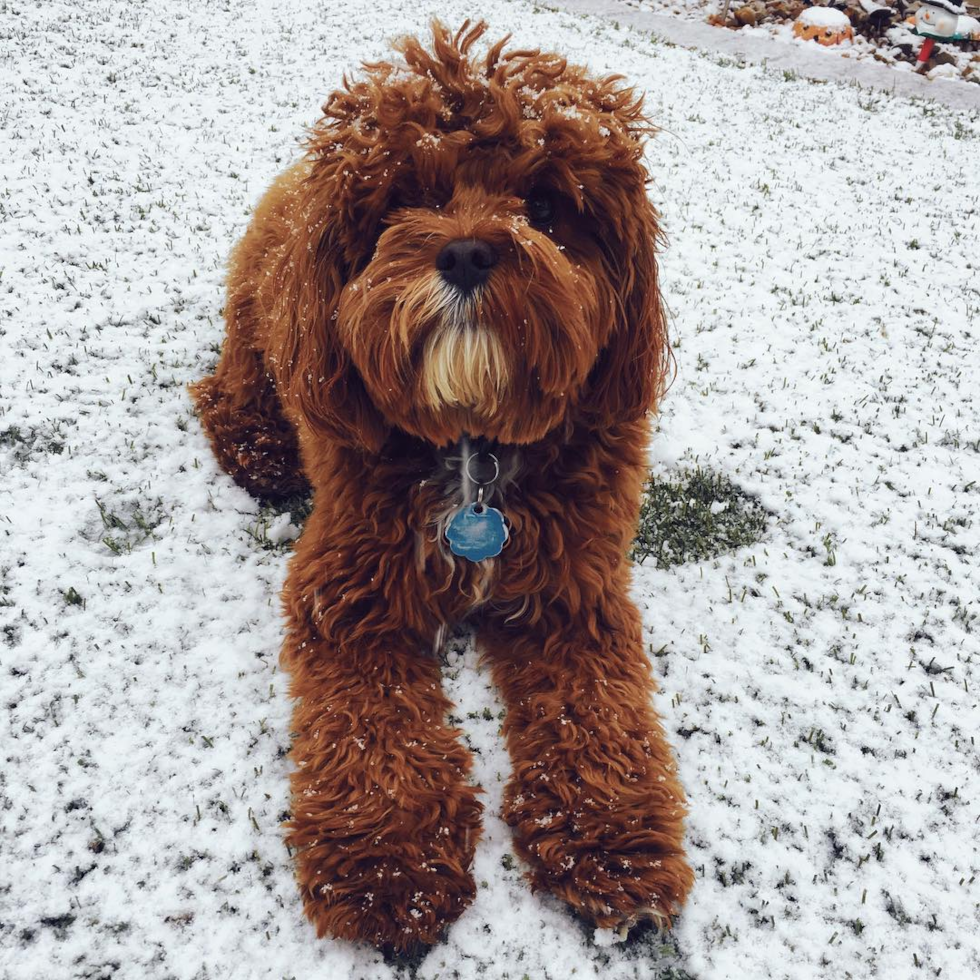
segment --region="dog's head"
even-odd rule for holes
[[[480,60],[469,54],[486,25],[464,26],[455,36],[436,23],[431,51],[414,38],[401,41],[402,64],[366,64],[363,77],[331,95],[310,138],[307,176],[298,187],[300,224],[277,271],[278,303],[272,358],[281,394],[308,426],[376,452],[392,426],[442,446],[467,434],[512,443],[534,442],[563,423],[584,420],[597,426],[638,418],[658,400],[669,356],[656,268],[657,215],[646,195],[641,140],[650,129],[637,98],[614,77],[596,79],[556,55],[504,50],[506,39],[493,45]]]

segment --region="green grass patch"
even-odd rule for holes
[[[313,508],[312,496],[297,495],[281,501],[262,504],[256,521],[245,528],[246,533],[264,550],[283,552],[292,548],[293,535],[283,539],[276,536],[270,537],[270,529],[282,515],[288,514],[290,523],[301,531]]]
[[[644,491],[637,534],[629,556],[640,565],[652,558],[659,569],[688,562],[703,561],[759,541],[766,530],[768,513],[759,502],[721,475],[699,468],[692,471],[682,471],[676,477],[666,480],[650,479]]]
[[[103,527],[106,532],[101,541],[116,556],[132,553],[133,549],[152,537],[156,528],[169,519],[168,515],[164,512],[162,500],[144,501],[142,505],[128,500],[111,505],[95,497]]]
[[[25,430],[17,426],[11,426],[0,430],[0,450],[8,450],[14,464],[25,465],[38,454],[46,454],[61,455],[65,449],[65,442],[61,429],[61,423],[56,421],[53,425],[48,426],[46,430],[41,427],[31,427]]]

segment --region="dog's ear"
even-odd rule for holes
[[[285,193],[291,195],[284,218],[293,224],[276,270],[272,333],[269,356],[278,391],[286,409],[314,432],[368,452],[379,453],[389,428],[371,400],[337,329],[337,312],[350,269],[350,217],[345,206],[343,162],[320,158],[301,165]]]
[[[607,273],[611,282],[618,283],[614,295],[615,315],[609,338],[593,367],[579,402],[580,408],[593,424],[604,425],[635,420],[656,408],[664,391],[672,360],[667,334],[666,318],[659,287],[656,248],[661,239],[656,212],[642,190],[635,207],[619,217],[617,240],[606,256]]]

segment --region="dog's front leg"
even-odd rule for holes
[[[655,687],[642,648],[639,615],[620,585],[573,613],[559,604],[547,607],[532,626],[491,622],[482,639],[508,708],[504,728],[514,767],[505,802],[505,817],[514,830],[517,852],[530,864],[532,884],[548,889],[603,927],[627,927],[644,918],[667,925],[693,882],[682,848],[684,799],[669,746],[650,702]]]
[[[435,942],[444,926],[458,916],[476,892],[469,868],[479,833],[480,804],[466,778],[472,760],[446,719],[451,705],[441,690],[439,665],[432,652],[432,629],[410,556],[391,544],[371,546],[369,538],[347,534],[342,541],[327,531],[315,513],[293,560],[285,594],[290,627],[282,659],[292,675],[291,693],[298,698],[293,719],[292,817],[287,843],[296,850],[297,873],[307,914],[318,932],[400,951]]]

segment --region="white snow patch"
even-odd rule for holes
[[[801,12],[797,18],[798,22],[805,25],[840,30],[846,29],[851,26],[850,20],[843,12],[827,7],[810,7]]]

